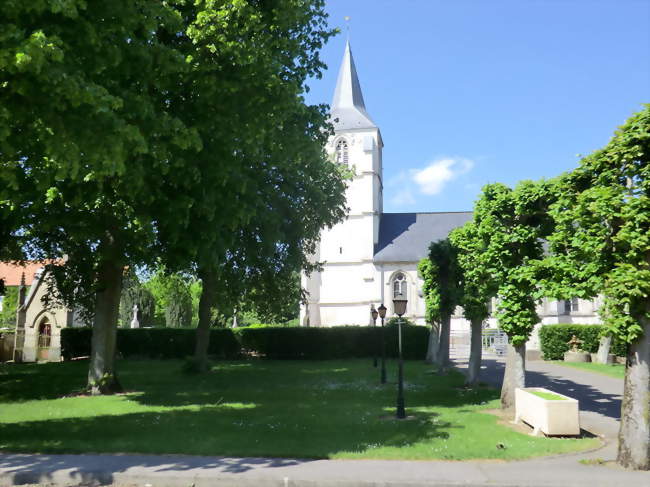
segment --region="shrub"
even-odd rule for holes
[[[368,326],[336,326],[334,327],[294,327],[240,328],[235,331],[244,349],[274,359],[324,359],[366,357],[374,355],[379,349],[379,327],[375,328]],[[426,327],[411,325],[403,325],[403,350],[405,359],[423,359],[426,353],[428,331]],[[397,356],[397,325],[390,325],[385,328],[386,352],[388,356]]]
[[[272,328],[283,327],[285,326],[281,324],[269,323],[252,323],[245,325],[238,328]]]
[[[397,326],[400,319],[400,318],[396,317],[390,317],[385,323],[389,326]],[[417,326],[415,323],[407,318],[401,318],[402,326],[403,325]]]
[[[134,357],[167,359],[174,358],[182,358],[192,355],[194,350],[196,333],[195,329],[145,328],[137,329],[117,329],[117,352],[126,358]],[[81,328],[64,328],[61,332],[61,352],[64,359],[90,355],[92,330],[89,326]],[[208,354],[214,356],[222,358],[234,358],[239,356],[240,346],[232,331],[228,329],[212,329]]]
[[[274,359],[325,359],[369,357],[379,352],[380,327],[360,326],[315,327],[311,328],[296,327],[269,326],[265,327],[247,327],[234,329],[212,328],[208,354],[220,358],[236,358],[243,349],[261,356]],[[166,359],[187,357],[193,355],[195,340],[195,329],[139,328],[139,329],[117,329],[117,350],[125,359],[132,357]],[[63,328],[61,335],[62,356],[66,359],[90,355],[92,328]],[[427,327],[405,324],[402,327],[403,356],[407,359],[421,359],[425,357],[429,331]],[[386,355],[390,357],[397,357],[398,327],[394,322],[385,327]]]
[[[580,348],[586,352],[594,353],[598,351],[600,337],[605,328],[603,325],[557,324],[559,325],[545,325],[540,328],[539,335],[542,353],[545,360],[562,360],[565,352],[569,350],[570,347],[568,343],[572,336],[576,335],[579,339],[583,341]],[[626,348],[624,343],[619,343],[614,338],[610,352],[619,356],[624,356],[626,353]]]
[[[61,355],[66,361],[76,357],[89,356],[90,354],[91,346],[92,328],[88,327],[82,327],[78,328],[63,328],[61,331]]]

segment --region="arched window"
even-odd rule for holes
[[[346,140],[342,138],[338,140],[336,144],[335,151],[336,163],[348,165],[348,144]]]
[[[407,284],[407,280],[405,275],[400,272],[394,276],[393,281],[393,299],[397,298],[408,299]]]

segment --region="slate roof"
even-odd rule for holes
[[[333,100],[331,106],[331,120],[336,130],[364,129],[373,128],[378,128],[367,113],[349,42],[349,40],[346,44],[343,58],[339,72]]]
[[[383,213],[380,218],[379,235],[378,243],[375,247],[374,262],[416,262],[427,256],[429,245],[434,241],[446,238],[451,230],[461,226],[472,218],[472,212],[441,212],[437,213]]]

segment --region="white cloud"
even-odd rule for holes
[[[415,204],[415,200],[413,192],[410,188],[406,187],[397,192],[394,196],[391,197],[390,201],[392,205],[399,207],[407,206]]]
[[[410,170],[410,174],[412,181],[416,183],[421,193],[428,195],[435,195],[441,192],[447,183],[458,176],[466,173],[472,169],[474,165],[474,161],[464,158],[440,158],[435,160],[423,169],[416,169]]]

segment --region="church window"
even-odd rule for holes
[[[564,313],[566,314],[570,314],[571,312],[575,312],[579,311],[579,302],[578,298],[572,298],[572,299],[564,301]]]
[[[407,293],[407,280],[405,275],[400,272],[394,277],[393,284],[393,299],[400,297],[406,299],[408,298]]]
[[[336,163],[341,164],[348,165],[348,142],[344,139],[339,139],[336,145],[335,152]]]

